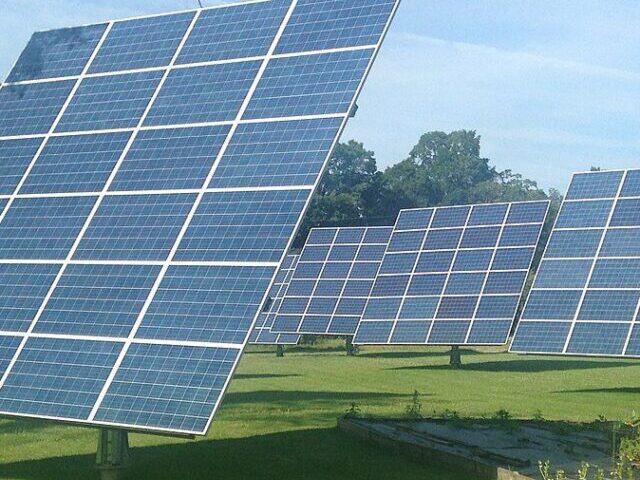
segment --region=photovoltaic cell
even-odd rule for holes
[[[362,9],[326,0],[316,5],[304,1],[267,0],[36,34],[0,90],[0,195],[0,249],[0,415],[36,417],[162,433],[205,434],[255,324],[262,328],[257,341],[297,342],[298,335],[276,335],[269,330],[284,291],[268,293],[274,278],[284,287],[278,271],[322,171],[345,124],[398,2],[365,0]],[[315,301],[309,323],[318,324],[333,305],[342,316],[334,324],[340,332],[353,323],[376,274],[370,258],[383,256],[383,247],[358,250],[355,269],[334,268],[318,273],[321,292],[335,295],[342,280],[350,302]],[[333,251],[331,261],[344,263],[355,253],[351,247]],[[321,44],[333,38],[340,51],[327,51]],[[289,53],[277,54],[278,44]]]
[[[309,235],[309,239],[303,250],[272,326],[272,333],[318,334],[329,335],[353,335],[365,308],[366,300],[369,295],[392,231],[392,227],[356,227],[344,228],[312,229]],[[319,250],[324,253],[320,256],[316,254]]]
[[[574,175],[525,308],[511,348],[512,352],[610,356],[640,356],[634,334],[640,301],[640,284],[637,277],[640,272],[640,219],[637,200],[629,197],[635,195],[639,170],[582,173]]]
[[[508,338],[549,205],[548,200],[499,204],[447,207],[409,210],[401,211],[354,339],[355,344],[396,344],[497,345],[504,344]]]

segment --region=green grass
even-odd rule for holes
[[[457,411],[461,416],[488,416],[500,409],[508,410],[514,417],[529,418],[539,411],[546,419],[590,421],[601,415],[611,420],[628,418],[637,407],[640,390],[640,363],[636,361],[512,356],[504,353],[463,351],[464,368],[458,371],[450,370],[445,349],[366,349],[352,359],[333,349],[290,352],[283,358],[276,358],[272,352],[246,354],[208,437],[193,441],[146,435],[130,435],[132,465],[125,478],[138,480],[281,479],[330,480],[389,479],[469,480],[467,476],[445,469],[419,465],[402,457],[343,435],[335,429],[336,419],[355,401],[365,415],[402,416],[414,390],[420,391],[423,414]],[[96,432],[92,430],[31,421],[1,420],[0,425],[0,479],[67,480],[98,478],[93,468]]]

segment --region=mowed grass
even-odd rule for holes
[[[514,417],[529,418],[538,413],[551,420],[592,421],[601,415],[611,420],[628,418],[639,407],[640,389],[640,362],[624,360],[522,357],[495,351],[463,351],[464,369],[450,370],[446,349],[409,348],[401,349],[365,348],[358,357],[346,357],[335,342],[316,349],[289,351],[284,358],[276,358],[273,352],[250,352],[245,356],[207,439],[187,440],[147,435],[130,435],[132,465],[123,478],[141,480],[201,480],[219,478],[230,480],[302,479],[306,480],[413,479],[469,480],[468,476],[448,469],[419,465],[402,456],[349,437],[336,430],[336,419],[355,402],[365,414],[401,417],[415,389],[421,394],[423,415],[455,410],[461,416],[477,417],[489,415],[500,409],[508,410]],[[94,466],[96,435],[94,430],[33,421],[0,420],[0,479],[68,480],[98,478]]]

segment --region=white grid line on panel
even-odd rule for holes
[[[13,203],[17,195],[44,149],[50,135],[55,129],[60,121],[71,101],[78,89],[82,80],[82,74],[76,82],[63,105],[40,146],[8,201],[0,217],[0,223],[4,219],[9,209]],[[27,342],[28,338],[28,334],[32,333],[38,318],[42,313],[46,304],[53,293],[54,287],[62,276],[63,266],[58,273],[54,283],[48,291],[36,315],[32,320],[25,336],[18,347],[0,380],[0,389],[4,385]],[[86,74],[90,67],[100,48],[106,39],[111,29],[113,23],[109,23],[105,29],[101,38],[87,62],[82,73]],[[71,251],[67,258],[69,260],[72,256]]]
[[[594,273],[597,262],[603,247],[607,229],[610,225],[620,197],[627,175],[627,171],[624,171],[615,197],[608,216],[607,222],[602,231],[598,246],[594,256],[591,260],[592,262],[589,273],[586,280],[585,286],[582,290],[581,296],[576,309],[565,343],[562,353],[566,355],[579,315],[584,302],[588,288]],[[576,176],[575,175],[572,177],[571,184]]]

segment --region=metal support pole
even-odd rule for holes
[[[99,430],[96,464],[99,470],[101,480],[118,480],[122,471],[128,466],[129,460],[129,455],[128,432],[123,430],[103,429]]]
[[[277,349],[276,353],[277,357],[284,357],[285,349],[284,345],[278,344],[276,346]]]
[[[347,356],[356,356],[359,350],[357,346],[353,344],[353,337],[349,336],[346,339],[345,343],[345,347]]]
[[[450,361],[449,363],[451,367],[455,368],[459,368],[462,366],[461,353],[459,346],[452,346],[450,352]]]

